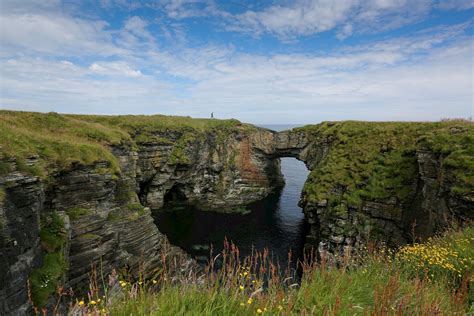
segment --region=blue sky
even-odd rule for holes
[[[105,114],[163,114],[208,117],[212,111],[219,118],[236,118],[243,121],[263,124],[314,123],[326,120],[436,120],[447,117],[473,117],[473,46],[474,0],[354,0],[336,1],[322,0],[270,1],[165,0],[149,1],[109,0],[94,1],[52,0],[0,0],[0,108],[49,112]]]

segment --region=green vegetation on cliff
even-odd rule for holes
[[[294,279],[282,277],[264,256],[256,256],[243,261],[236,260],[237,250],[229,248],[220,255],[225,261],[221,270],[215,272],[211,269],[203,275],[185,272],[173,276],[170,269],[161,271],[152,278],[134,280],[122,275],[109,285],[116,288],[112,292],[110,287],[105,298],[100,291],[90,292],[89,299],[79,297],[70,312],[74,314],[101,313],[113,315],[283,315],[431,315],[435,314],[448,315],[473,312],[474,292],[469,288],[474,266],[474,229],[469,227],[462,231],[450,232],[444,236],[434,238],[423,244],[408,245],[394,252],[383,247],[363,249],[357,254],[340,258],[339,265],[334,265],[333,261],[323,259],[321,263],[303,265],[304,274],[300,285]],[[428,250],[432,256],[426,256]]]
[[[49,297],[56,292],[57,288],[65,274],[67,267],[67,263],[65,257],[65,251],[64,247],[67,241],[66,232],[64,226],[64,222],[61,216],[54,211],[42,217],[42,225],[40,233],[41,247],[45,254],[41,266],[31,272],[29,279],[31,292],[31,298],[36,307],[42,307],[46,304]]]
[[[67,169],[75,163],[91,165],[99,161],[108,161],[112,172],[120,173],[118,164],[109,147],[114,145],[135,146],[139,143],[156,142],[173,145],[177,142],[171,158],[175,163],[190,162],[184,150],[187,144],[203,136],[205,132],[213,131],[217,135],[230,133],[237,130],[248,130],[254,128],[236,120],[194,119],[187,117],[166,116],[162,115],[140,116],[127,115],[123,116],[71,115],[53,113],[40,113],[8,111],[0,110],[0,175],[10,173],[15,165],[17,170],[45,177],[49,171],[55,169],[62,170]],[[173,136],[162,137],[168,133]]]
[[[410,122],[370,122],[347,121],[343,122],[327,122],[295,129],[295,131],[308,133],[310,140],[321,146],[328,143],[329,150],[327,154],[312,171],[304,189],[308,201],[313,202],[327,200],[336,206],[343,199],[350,205],[360,205],[362,200],[373,200],[397,197],[402,203],[412,196],[418,175],[418,164],[416,155],[425,149],[436,156],[433,158],[454,176],[451,192],[455,194],[474,192],[474,123],[463,121],[455,121],[424,123]]]

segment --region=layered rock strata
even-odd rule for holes
[[[109,162],[97,162],[92,165],[74,164],[68,169],[52,171],[45,180],[17,171],[15,159],[9,162],[12,171],[0,178],[1,191],[0,210],[0,253],[2,257],[0,268],[1,281],[0,285],[0,313],[8,315],[21,315],[30,313],[33,307],[29,295],[36,301],[47,298],[46,288],[54,295],[56,285],[63,285],[65,289],[72,288],[78,293],[87,288],[91,270],[95,269],[103,275],[109,274],[112,269],[126,266],[131,271],[151,272],[161,265],[159,253],[167,238],[159,232],[150,213],[150,208],[161,208],[169,195],[178,194],[179,198],[207,209],[225,212],[238,211],[242,206],[262,198],[284,185],[280,171],[279,160],[265,154],[267,147],[271,147],[272,131],[254,128],[247,130],[237,128],[230,132],[217,131],[190,136],[182,131],[156,131],[152,140],[141,141],[109,147],[121,169],[119,174],[113,172]],[[52,305],[55,299],[49,298],[43,303]],[[38,159],[32,159],[33,166]],[[140,133],[133,136],[139,139]]]

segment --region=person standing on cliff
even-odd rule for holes
[[[211,112],[211,119],[215,118],[214,117],[213,112]]]

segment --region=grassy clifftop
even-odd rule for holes
[[[422,123],[410,122],[361,122],[357,121],[327,122],[295,129],[308,133],[311,140],[318,144],[330,144],[328,153],[312,171],[304,189],[308,200],[315,202],[327,199],[336,204],[340,201],[331,201],[331,199],[342,199],[353,205],[359,205],[363,199],[375,200],[395,196],[403,203],[413,192],[412,186],[417,177],[418,168],[416,152],[425,149],[432,153],[440,164],[454,177],[451,192],[455,194],[465,194],[474,191],[474,123],[465,121],[456,120],[454,121]],[[438,179],[443,182],[449,179]]]
[[[118,166],[116,161],[108,148],[109,145],[128,144],[132,146],[137,142],[144,142],[156,140],[156,133],[170,130],[180,132],[183,139],[188,139],[207,131],[214,130],[221,132],[229,132],[239,127],[250,129],[251,125],[245,125],[236,120],[196,119],[184,117],[156,115],[146,116],[107,116],[85,115],[66,115],[54,113],[43,113],[4,111],[0,111],[0,175],[5,174],[11,171],[11,165],[10,161],[14,160],[19,170],[42,176],[47,175],[47,170],[52,168],[65,169],[75,163],[90,164],[97,161],[109,161],[113,171],[118,172]],[[39,159],[33,166],[29,166],[28,160]]]

